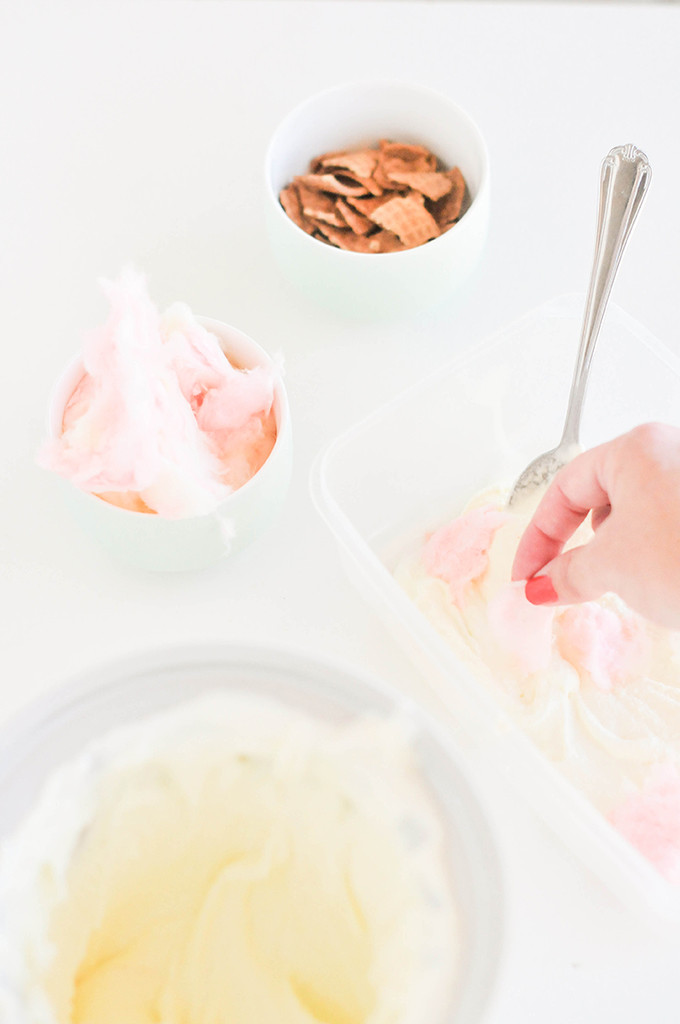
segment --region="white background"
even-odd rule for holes
[[[593,244],[599,164],[611,146],[632,141],[649,155],[655,176],[614,290],[613,299],[679,353],[680,172],[680,9],[670,6],[392,2],[166,2],[155,3],[0,5],[0,211],[2,402],[0,409],[0,715],[2,719],[67,676],[121,654],[170,643],[223,641],[283,643],[358,664],[411,693],[426,695],[426,686],[343,574],[331,536],[310,502],[307,479],[314,455],[344,427],[475,341],[553,296],[586,287]],[[146,272],[152,296],[161,307],[182,298],[198,313],[232,323],[285,358],[295,434],[296,473],[281,519],[257,544],[229,563],[197,575],[144,575],[114,564],[76,528],[57,499],[54,482],[34,465],[51,384],[88,329],[107,313],[96,279],[114,275],[130,260]],[[262,215],[262,168],[265,145],[278,120],[298,101],[328,85],[366,77],[397,78],[426,84],[452,97],[477,119],[489,146],[492,174],[492,226],[484,261],[466,292],[440,310],[387,327],[353,325],[312,308],[284,282],[268,251]],[[491,1021],[506,1023],[670,1024],[680,1019],[680,937],[625,908],[561,846],[498,776],[482,782],[488,813],[498,833],[508,878],[511,909],[506,966]]]

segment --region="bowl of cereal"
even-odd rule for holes
[[[480,130],[468,114],[447,97],[423,87],[406,83],[358,82],[331,88],[308,99],[289,112],[273,134],[265,160],[266,209],[271,247],[285,276],[318,304],[352,317],[395,318],[438,304],[464,285],[481,258],[486,237],[489,212],[489,178],[487,149]]]

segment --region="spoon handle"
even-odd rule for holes
[[[581,413],[591,360],[617,269],[631,230],[651,179],[651,168],[644,153],[631,144],[613,148],[605,158],[601,170],[599,203],[595,254],[584,314],[579,350],[572,382],[562,439],[563,444],[578,444]]]

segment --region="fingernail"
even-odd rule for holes
[[[551,580],[549,576],[535,576],[525,584],[525,595],[530,604],[537,605],[553,604],[558,602],[558,597]]]

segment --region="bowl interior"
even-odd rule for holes
[[[278,203],[278,193],[295,175],[305,173],[312,158],[332,150],[375,145],[382,138],[425,145],[448,166],[458,165],[466,179],[473,200],[485,182],[487,174],[487,157],[485,144],[477,126],[463,110],[446,97],[422,87],[397,83],[353,83],[332,89],[312,97],[298,106],[283,120],[272,139],[266,161],[266,173],[271,195]]]
[[[224,352],[234,365],[242,369],[249,369],[258,366],[272,366],[272,359],[262,347],[239,329],[212,318],[197,316],[197,321],[205,328],[216,336]],[[48,430],[51,436],[56,437],[61,433],[64,408],[84,373],[82,357],[78,354],[68,364],[53,388],[48,411]],[[276,372],[274,383],[275,398],[274,405],[278,431],[277,438],[288,421],[289,411],[285,388],[280,374]]]
[[[86,674],[39,700],[0,732],[0,843],[17,825],[39,795],[48,777],[59,765],[76,756],[89,741],[113,729],[213,690],[235,690],[278,699],[298,710],[336,724],[364,713],[387,715],[402,708],[414,722],[414,747],[421,783],[440,814],[445,838],[445,856],[461,930],[461,960],[453,998],[457,1022],[476,1022],[488,1000],[498,966],[503,921],[501,880],[494,842],[474,794],[446,742],[425,715],[381,685],[347,668],[309,659],[292,652],[259,648],[203,648],[153,652]]]

